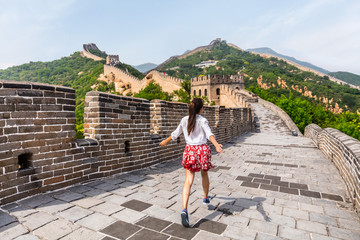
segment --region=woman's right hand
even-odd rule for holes
[[[166,139],[164,140],[160,143],[158,144],[163,147],[167,144],[167,140]]]
[[[216,147],[216,151],[219,153],[222,153],[223,152],[222,147],[223,147],[222,144],[218,144]]]

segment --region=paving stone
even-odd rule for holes
[[[111,192],[107,192],[103,190],[98,189],[94,189],[83,193],[85,196],[98,198],[99,199],[104,198],[113,194]]]
[[[281,187],[281,185],[279,191],[281,192],[297,195],[299,195],[299,190],[294,188]]]
[[[230,239],[226,237],[220,236],[219,235],[204,231],[199,231],[197,235],[192,239],[195,240],[230,240]]]
[[[141,192],[137,192],[135,193],[134,193],[128,196],[129,198],[134,199],[141,201],[145,201],[145,202],[149,200],[154,197],[154,195],[146,193]]]
[[[268,190],[273,191],[279,191],[279,186],[274,185],[262,184],[260,185],[260,189]]]
[[[112,224],[101,230],[102,233],[109,235],[116,238],[122,239],[126,239],[132,235],[140,230],[141,228],[132,224],[130,224],[126,222],[120,221],[116,221],[116,222]]]
[[[30,234],[24,234],[26,235],[22,235],[14,239],[15,240],[40,240],[38,237]]]
[[[225,215],[222,215],[219,221],[225,224],[234,226],[239,227],[247,227],[250,219],[246,217],[234,215],[229,215],[223,214]]]
[[[165,208],[169,208],[170,207],[176,203],[175,198],[173,198],[170,200],[159,197],[155,197],[147,201],[150,205],[151,204]]]
[[[82,193],[87,192],[91,190],[94,190],[94,188],[84,185],[76,185],[78,186],[74,186],[67,188],[67,190],[78,193]]]
[[[254,188],[258,188],[260,185],[260,183],[247,182],[243,182],[242,184],[241,182],[241,186]]]
[[[98,205],[104,202],[105,201],[95,198],[88,197],[83,199],[82,199],[71,202],[71,203],[79,206],[85,208],[90,208],[94,206]]]
[[[74,231],[62,238],[60,239],[63,240],[74,240],[78,239],[95,240],[99,240],[104,238],[104,235],[101,234],[91,230],[84,228],[80,228]]]
[[[80,199],[84,197],[84,195],[78,193],[72,192],[65,192],[67,193],[58,194],[60,195],[55,195],[54,198],[67,202],[72,202],[72,201]]]
[[[322,214],[324,213],[323,207],[315,205],[303,203],[300,203],[300,209],[304,211],[314,212]]]
[[[294,218],[277,214],[270,212],[269,215],[269,221],[275,224],[283,225],[286,226],[290,227],[295,228],[296,224],[296,222]]]
[[[253,178],[253,177],[242,176],[238,176],[237,175],[236,180],[247,182],[252,182]]]
[[[72,232],[78,228],[79,228],[79,226],[71,223],[71,222],[64,220],[60,219],[49,223],[44,226],[39,228],[32,232],[37,236],[38,236],[42,239],[55,240],[60,238]]]
[[[165,240],[169,238],[169,236],[161,233],[146,229],[143,229],[141,230],[133,235],[133,236],[127,239],[132,240],[145,240],[143,239],[152,240]]]
[[[334,237],[346,240],[359,240],[360,238],[360,234],[350,230],[346,229],[341,229],[336,227],[330,226],[328,227],[329,231],[329,235],[332,237]]]
[[[76,206],[75,206],[71,208],[59,213],[57,213],[57,215],[68,220],[72,222],[74,222],[89,215],[93,213],[93,211]]]
[[[156,206],[152,206],[143,211],[142,212],[154,217],[158,217],[159,218],[164,219],[170,215],[174,213],[174,210],[163,208]]]
[[[290,183],[290,188],[295,188],[299,189],[308,190],[308,186],[305,184],[294,183]]]
[[[267,212],[263,212],[255,210],[249,209],[245,209],[242,213],[241,211],[241,216],[254,219],[260,220],[267,221],[268,217],[266,213]]]
[[[322,198],[328,199],[336,201],[343,201],[343,198],[339,195],[325,193],[321,193]]]
[[[304,190],[300,189],[300,195],[310,197],[317,198],[321,198],[321,196],[319,192]]]
[[[239,198],[241,199],[236,199],[235,203],[234,204],[235,206],[239,206],[243,208],[244,209],[256,209],[258,204],[260,204],[256,201],[251,200],[253,199],[247,199]]]
[[[164,230],[163,229],[163,233],[169,234],[169,235],[185,239],[192,239],[199,231],[198,229],[192,228],[184,228],[182,225],[174,223],[168,227]]]
[[[140,212],[152,206],[152,204],[151,204],[136,200],[131,200],[129,201],[128,201],[122,204],[120,204],[124,207],[135,210],[135,211],[139,211]]]
[[[308,233],[304,231],[292,228],[290,228],[286,226],[280,226],[279,229],[279,236],[282,238],[296,240],[305,240],[310,239],[309,233]]]
[[[160,184],[160,182],[155,180],[146,180],[145,182],[144,180],[141,184],[145,186],[152,187],[156,186],[156,185]]]
[[[311,239],[314,240],[339,240],[339,238],[336,238],[322,235],[315,233],[311,233],[310,236],[311,234]]]
[[[171,191],[164,190],[160,190],[158,191],[157,191],[153,194],[156,196],[161,197],[166,199],[170,199],[177,195],[177,194]]]
[[[352,212],[349,212],[345,210],[332,207],[324,206],[324,210],[327,215],[336,217],[340,218],[349,219],[356,219],[356,215]]]
[[[9,239],[13,239],[24,234],[28,233],[28,231],[25,227],[20,224],[16,222],[9,224],[0,228],[0,239],[5,240]]]
[[[337,226],[337,222],[335,217],[332,217],[327,215],[311,212],[310,213],[310,220],[314,222],[318,222],[324,224],[330,225],[333,226]]]
[[[90,208],[90,210],[104,214],[109,216],[124,209],[125,208],[116,204],[114,204],[110,202],[105,202],[103,203]]]
[[[94,188],[106,191],[111,191],[119,188],[119,186],[112,184],[106,183],[102,183],[102,184],[94,186]]]
[[[318,233],[323,235],[327,235],[327,233],[326,226],[320,223],[313,222],[304,220],[297,220],[297,224],[296,226],[298,229],[305,230],[305,231]]]
[[[63,211],[72,207],[73,207],[73,205],[63,201],[57,200],[50,202],[45,204],[38,207],[37,210],[46,212],[51,213],[55,213]]]
[[[121,211],[116,213],[110,216],[115,218],[117,218],[116,219],[130,223],[134,223],[145,217],[147,215],[144,213],[140,212],[130,209],[126,208],[122,210]]]
[[[308,212],[303,211],[289,208],[284,207],[283,210],[283,215],[292,217],[296,219],[300,219],[307,220],[309,219],[309,215]]]
[[[48,213],[42,212],[38,212],[23,218],[21,221],[21,223],[31,231],[36,229],[44,225],[57,219],[58,218]]]
[[[0,227],[2,227],[16,221],[16,219],[8,214],[9,213],[6,213],[0,210]]]
[[[252,229],[257,232],[261,232],[276,236],[277,232],[278,225],[268,222],[261,221],[253,219],[251,220],[250,221],[249,228]]]
[[[156,218],[149,216],[141,220],[136,223],[137,225],[151,229],[159,232],[164,229],[171,224],[171,222],[157,218]]]
[[[298,205],[299,206],[298,202],[289,200],[281,199],[279,199],[275,198],[274,206],[285,207],[294,209],[298,209]]]
[[[111,195],[107,196],[103,198],[101,198],[107,202],[115,204],[120,205],[128,201],[129,201],[129,199],[125,197],[117,195]]]
[[[196,228],[198,228],[205,231],[211,232],[215,234],[222,234],[225,230],[227,226],[226,225],[226,224],[221,223],[214,221],[208,220],[210,219],[202,219],[196,223],[193,227]]]
[[[223,234],[222,235],[231,239],[251,240],[254,240],[256,237],[256,232],[250,229],[242,228],[231,226],[227,226],[227,227]]]
[[[349,220],[347,219],[338,218],[338,223],[339,227],[348,229],[350,230],[354,230],[360,233],[360,225],[359,221],[355,221],[350,219]]]
[[[55,199],[49,196],[41,195],[36,195],[38,196],[31,197],[21,201],[20,200],[20,204],[27,206],[31,208],[34,208],[46,203],[50,202],[55,200]]]
[[[198,208],[194,212],[193,210],[192,215],[200,219],[203,218],[210,220],[217,221],[219,220],[223,213],[224,212],[217,210],[219,211],[208,210],[206,207],[202,206]]]
[[[99,213],[95,213],[83,218],[76,222],[78,224],[91,229],[97,231],[106,227],[112,223],[116,220],[112,217],[107,216]]]
[[[118,188],[120,189],[117,189],[110,192],[121,196],[122,196],[126,197],[137,192],[137,189],[122,188]]]
[[[283,239],[275,236],[274,236],[259,232],[258,234],[257,232],[257,235],[256,240],[281,240]]]
[[[120,178],[130,182],[137,183],[141,182],[147,179],[144,177],[132,174],[125,174],[118,177]]]

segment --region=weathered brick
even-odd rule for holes
[[[64,176],[59,176],[57,177],[56,177],[44,180],[44,185],[47,185],[60,182],[63,181],[64,181],[65,177],[64,179]]]

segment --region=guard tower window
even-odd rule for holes
[[[218,87],[216,90],[216,94],[219,95],[220,95],[220,89]]]
[[[207,96],[207,89],[204,90],[204,95]]]
[[[196,95],[196,90],[194,90],[194,95]]]
[[[199,90],[199,96],[201,96],[201,90]]]
[[[32,153],[23,153],[25,154],[20,154],[18,157],[18,166],[19,170],[21,170],[26,169],[30,167],[30,161],[32,158]]]

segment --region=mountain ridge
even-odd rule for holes
[[[312,64],[308,62],[302,61],[290,56],[284,55],[277,52],[270,48],[266,47],[262,47],[260,48],[256,48],[246,49],[246,51],[253,52],[261,54],[267,54],[276,56],[282,58],[284,58],[290,61],[298,64],[315,70],[320,72],[324,74],[328,74],[330,71],[327,70]]]

